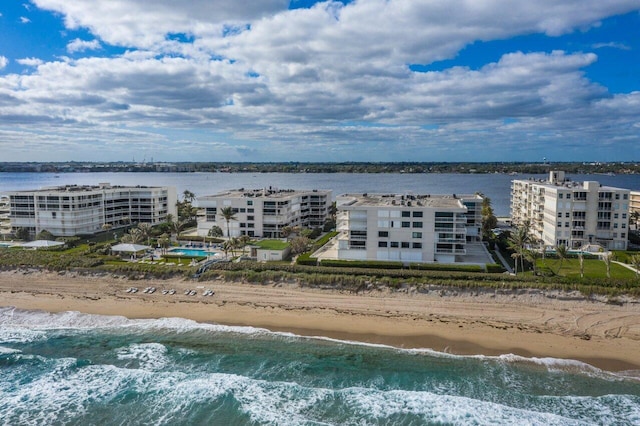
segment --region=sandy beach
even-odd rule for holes
[[[149,280],[133,281],[122,278],[82,276],[38,272],[0,271],[0,305],[53,312],[70,311],[141,318],[179,317],[197,321],[233,325],[245,325],[311,336],[325,336],[341,339],[386,344],[406,348],[425,348],[457,354],[478,354],[491,355],[510,354],[542,358],[547,357],[579,360],[609,371],[640,370],[640,303],[631,300],[620,305],[532,291],[516,295],[491,292],[465,293],[435,291],[423,292],[400,292],[378,291],[356,294],[337,291],[304,288],[295,283],[286,284],[258,285],[215,281],[199,282],[180,280]],[[154,294],[146,294],[141,291],[150,286],[158,288]],[[215,290],[215,296],[202,296],[205,289]],[[176,289],[175,295],[162,294],[162,289]],[[188,288],[197,291],[197,295],[190,296],[183,294]],[[139,287],[139,293],[128,293],[127,288]]]

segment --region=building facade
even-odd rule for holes
[[[473,241],[481,241],[481,213],[482,197],[478,195],[407,195],[385,194],[345,194],[337,198],[338,259],[353,260],[374,260],[416,262],[438,262],[447,263],[464,262],[467,251],[467,243]]]
[[[282,190],[270,188],[256,190],[233,190],[209,196],[197,197],[198,207],[204,209],[205,217],[198,222],[198,235],[205,237],[213,226],[218,226],[223,230],[223,234],[227,237],[227,228],[230,238],[245,235],[252,237],[275,238],[282,238],[282,229],[286,227],[317,228],[322,228],[330,215],[332,200],[332,192],[328,190]],[[228,223],[220,212],[227,207],[231,207],[235,218]]]
[[[513,180],[511,190],[511,219],[515,227],[529,222],[531,235],[548,247],[563,245],[575,250],[589,244],[598,244],[609,250],[625,250],[627,246],[629,218],[630,190],[604,186],[595,181],[573,182],[567,179],[563,171],[551,171],[548,180]]]
[[[20,228],[27,228],[32,236],[44,230],[56,236],[90,235],[104,230],[106,225],[115,228],[137,223],[147,223],[154,225],[165,222],[169,213],[177,217],[176,202],[176,191],[174,187],[112,186],[106,182],[95,186],[85,186],[70,185],[26,191],[9,192],[10,206],[10,220],[13,233]]]
[[[631,191],[630,194],[629,212],[630,222],[630,226],[633,226],[633,229],[638,229],[638,225],[640,225],[640,191]]]

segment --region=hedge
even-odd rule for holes
[[[451,271],[474,272],[483,272],[486,270],[484,268],[478,265],[459,265],[451,264],[429,263],[409,263],[409,269],[424,270]]]
[[[403,262],[381,261],[371,261],[349,260],[342,260],[324,259],[320,261],[320,266],[335,267],[365,268],[380,269],[403,269]]]

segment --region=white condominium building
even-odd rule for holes
[[[438,262],[447,263],[464,262],[468,241],[479,241],[481,237],[481,213],[482,197],[478,195],[406,195],[384,194],[345,194],[337,198],[338,258],[348,260],[374,260],[416,262]]]
[[[104,230],[104,225],[115,227],[138,223],[148,223],[153,225],[165,222],[168,214],[177,216],[176,205],[176,191],[174,187],[112,186],[106,182],[95,186],[83,185],[85,186],[70,185],[26,191],[17,191],[8,193],[10,200],[10,219],[13,232],[20,228],[26,228],[33,235],[45,230],[56,236],[90,235]]]
[[[317,228],[322,228],[329,215],[332,201],[332,192],[328,190],[281,190],[270,187],[265,189],[253,190],[232,190],[209,196],[197,197],[197,207],[205,209],[205,218],[198,223],[198,235],[205,236],[213,226],[219,226],[223,231],[223,235],[227,237],[227,228],[231,237],[246,235],[251,237],[280,238],[282,228],[286,227]],[[220,211],[230,206],[234,214],[235,219],[227,222]]]
[[[550,171],[549,180],[512,180],[511,203],[511,216],[514,227],[529,222],[532,236],[543,242],[545,246],[552,247],[562,245],[572,248],[579,248],[589,244],[598,244],[607,249],[624,250],[627,246],[629,214],[630,190],[604,186],[595,181],[573,182],[565,178],[565,173],[561,171]]]

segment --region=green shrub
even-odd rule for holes
[[[316,266],[319,259],[312,257],[310,252],[306,252],[301,254],[297,257],[296,262],[298,265],[303,265]]]
[[[411,263],[409,266],[410,269],[425,270],[455,271],[474,272],[484,272],[484,268],[478,265],[459,265],[451,264],[429,263]]]
[[[403,269],[403,262],[381,261],[369,261],[349,260],[345,260],[323,259],[320,263],[321,266],[334,267],[361,268],[386,269]]]
[[[502,265],[496,264],[486,264],[486,271],[489,273],[502,273],[506,271],[504,267]]]

